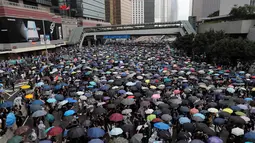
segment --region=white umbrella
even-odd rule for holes
[[[60,102],[59,101],[58,105],[62,106],[68,103],[68,101],[66,100],[64,100]]]
[[[241,118],[245,120],[245,121],[247,124],[250,120],[250,118],[246,116],[240,116]]]
[[[132,109],[126,109],[121,112],[121,113],[126,115],[132,112]]]
[[[85,96],[80,96],[80,98],[79,96],[80,100],[87,100],[87,97]]]
[[[99,106],[101,106],[107,103],[105,102],[100,102],[96,105]]]
[[[123,133],[123,130],[120,128],[114,128],[110,131],[110,135],[119,135]]]
[[[214,108],[209,108],[208,111],[212,113],[218,113],[218,109]]]
[[[154,110],[152,109],[148,109],[144,112],[147,114],[152,114]]]
[[[127,92],[124,94],[129,95],[133,95],[133,93],[131,92]]]
[[[85,94],[84,93],[83,91],[79,91],[75,93],[78,93],[76,94],[80,96]]]
[[[234,136],[239,136],[244,135],[244,130],[238,127],[237,128],[233,128],[231,132],[231,134],[236,135]]]

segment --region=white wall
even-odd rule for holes
[[[233,7],[236,5],[237,7],[242,6],[244,6],[246,4],[250,4],[250,0],[221,0],[220,3],[220,15],[228,15]]]

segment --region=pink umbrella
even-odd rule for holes
[[[174,94],[180,94],[180,90],[174,90]]]
[[[191,108],[193,109],[190,109],[190,113],[193,114],[199,113],[199,110],[195,108]]]
[[[195,72],[195,69],[194,68],[190,68],[191,73],[192,72]]]
[[[160,94],[153,94],[152,97],[154,99],[159,99],[160,98]]]

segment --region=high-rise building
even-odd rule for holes
[[[155,0],[155,22],[164,22],[175,21],[177,20],[178,12],[178,5],[177,0]]]
[[[196,16],[198,21],[199,20],[202,18],[207,17],[211,14],[215,12],[220,10],[220,1],[222,0],[193,0],[192,7],[192,16]],[[238,0],[241,1],[243,0]]]
[[[250,5],[254,5],[255,4],[255,0],[220,0],[220,15],[228,15],[233,7],[237,7],[246,5],[246,4]]]
[[[158,1],[156,0],[145,0],[144,3],[144,23],[152,23],[154,22],[155,12],[154,13],[155,9],[155,1]]]
[[[144,0],[132,0],[132,24],[139,24],[144,23]]]
[[[131,24],[132,22],[132,11],[131,0],[105,0],[105,7],[106,21],[111,23],[112,25],[121,24]]]

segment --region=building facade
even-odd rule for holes
[[[233,7],[237,7],[247,5],[245,4],[251,5],[249,4],[254,5],[255,1],[253,0],[221,0],[220,3],[220,15],[228,15],[232,9]]]
[[[156,0],[145,0],[144,3],[144,23],[152,23],[156,21],[154,19],[155,15],[155,1],[158,1]]]
[[[132,22],[132,5],[131,0],[105,0],[105,12],[106,22],[110,22],[112,25],[121,24],[131,24]]]
[[[203,18],[207,17],[211,14],[215,12],[220,10],[220,8],[221,0],[193,0],[192,7],[192,16],[196,16],[197,18],[197,20],[201,20],[201,18]]]
[[[155,3],[155,22],[164,22],[175,21],[177,20],[178,12],[178,4],[177,0],[156,0]]]
[[[140,24],[144,23],[144,0],[132,0],[132,24]]]

